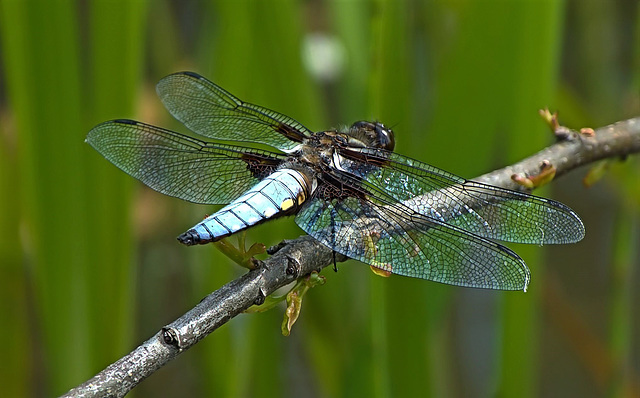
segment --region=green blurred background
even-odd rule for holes
[[[4,397],[59,395],[94,375],[196,304],[201,298],[243,272],[209,246],[186,248],[174,238],[215,208],[190,204],[152,192],[115,168],[82,141],[91,127],[110,118],[131,118],[186,132],[161,106],[153,86],[163,76],[183,69],[198,72],[241,98],[291,115],[315,131],[363,119],[377,119],[395,128],[398,151],[469,178],[521,159],[554,141],[536,113],[542,107],[560,110],[561,121],[572,127],[600,126],[640,114],[640,10],[636,0],[508,1],[147,1],[0,0],[0,295],[1,387]],[[634,155],[623,162],[612,162],[604,179],[588,190],[580,183],[587,170],[578,170],[536,193],[561,200],[576,210],[585,222],[588,237],[577,245],[547,248],[512,245],[532,268],[530,291],[505,293],[451,287],[402,277],[378,278],[357,261],[340,264],[338,274],[326,269],[327,284],[310,292],[290,338],[279,334],[283,308],[258,315],[240,315],[137,387],[133,396],[520,396],[632,396],[637,394],[640,375],[640,163]],[[247,238],[270,245],[302,234],[290,218],[253,228]]]

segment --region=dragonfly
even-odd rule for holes
[[[194,203],[226,205],[177,237],[180,242],[188,246],[214,242],[257,224],[282,216],[295,215],[295,221],[302,230],[334,251],[367,264],[382,273],[402,275],[459,286],[503,290],[527,290],[531,272],[521,257],[498,241],[543,245],[573,243],[581,240],[585,232],[583,223],[575,212],[560,202],[470,180],[394,152],[395,140],[393,131],[380,122],[358,121],[348,127],[314,132],[292,118],[269,109],[242,101],[212,82],[193,72],[179,72],[161,79],[157,85],[157,92],[166,109],[192,132],[211,141],[128,119],[111,120],[97,125],[87,135],[86,141],[110,162],[156,191]]]

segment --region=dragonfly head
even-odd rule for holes
[[[351,126],[349,130],[350,135],[363,141],[367,146],[384,149],[389,151],[393,151],[395,147],[395,140],[393,131],[389,128],[385,127],[381,122],[358,121]]]

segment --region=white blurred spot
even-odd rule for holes
[[[302,60],[305,66],[314,78],[324,81],[334,81],[342,74],[344,69],[346,52],[342,43],[334,36],[323,33],[310,33],[305,38],[303,42],[302,55]]]

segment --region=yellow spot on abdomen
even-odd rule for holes
[[[301,191],[297,198],[298,204],[298,205],[302,205],[306,199],[306,196],[304,191]]]
[[[285,200],[284,200],[281,205],[281,209],[284,211],[288,210],[294,206],[294,201],[290,198]]]

